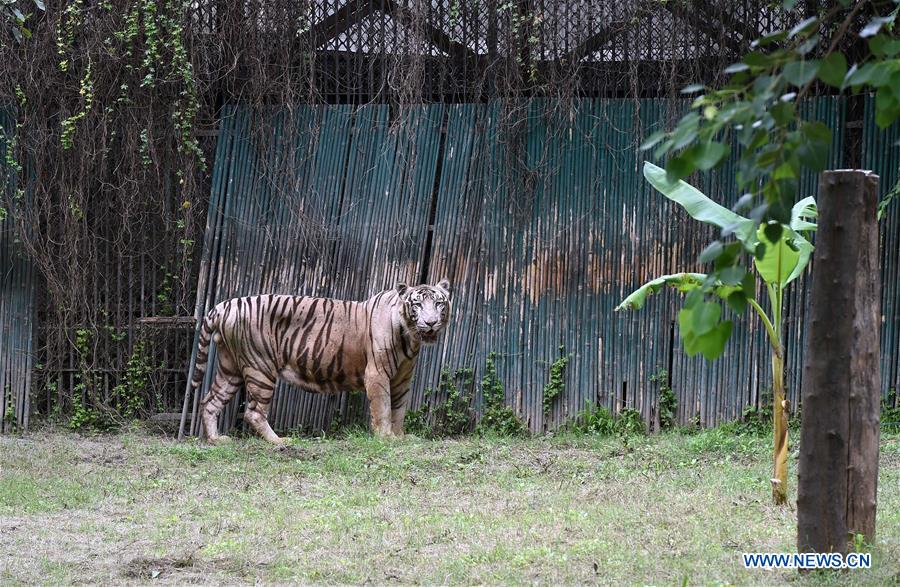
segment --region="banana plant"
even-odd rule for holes
[[[645,161],[643,172],[646,179],[667,198],[682,206],[692,218],[719,227],[724,235],[733,234],[738,242],[727,250],[718,242],[701,253],[700,261],[715,259],[720,270],[716,278],[700,273],[678,273],[659,277],[648,282],[630,294],[617,306],[616,311],[642,308],[648,296],[668,286],[688,295],[690,300],[678,314],[680,338],[688,355],[701,354],[711,361],[721,354],[733,327],[730,320],[722,320],[722,302],[741,314],[749,304],[765,327],[772,354],[774,442],[774,476],[771,480],[773,499],[776,504],[785,504],[787,494],[787,419],[789,407],[784,388],[783,303],[785,288],[801,275],[811,259],[813,247],[804,235],[816,229],[817,210],[815,200],[809,196],[793,206],[789,224],[770,223],[761,225],[718,204],[686,182],[668,180],[665,170]],[[753,253],[755,270],[768,295],[768,312],[756,299],[757,277],[733,264],[742,249]],[[704,291],[713,293],[704,299]]]

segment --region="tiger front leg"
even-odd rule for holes
[[[365,382],[366,392],[370,403],[371,423],[372,430],[378,437],[390,437],[392,434],[391,411],[390,383],[389,378],[381,374],[367,374]]]
[[[410,387],[408,379],[405,384],[391,391],[391,414],[392,432],[395,437],[403,437],[405,433],[404,430],[404,422],[409,400],[409,393]]]

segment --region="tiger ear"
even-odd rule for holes
[[[437,287],[445,291],[449,297],[451,292],[450,289],[450,283],[448,279],[447,278],[443,278],[437,285]]]
[[[403,283],[398,283],[395,287],[396,290],[398,294],[402,297],[405,295],[408,290],[409,289],[407,285]]]

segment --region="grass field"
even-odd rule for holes
[[[46,429],[23,437],[0,437],[0,584],[246,583],[565,584],[899,584],[900,576],[900,435],[883,435],[879,487],[878,536],[871,570],[799,576],[796,572],[744,570],[740,555],[746,551],[794,551],[796,510],[769,505],[769,437],[724,431],[627,438],[558,437],[523,440],[477,439],[429,441],[412,438],[386,443],[361,435],[329,440],[299,439],[280,451],[252,437],[212,449],[195,441],[177,442],[137,430],[116,435],[89,437]]]

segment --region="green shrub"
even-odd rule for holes
[[[577,433],[601,436],[610,436],[614,435],[625,436],[641,435],[646,434],[646,426],[639,412],[628,408],[622,410],[617,417],[612,414],[608,408],[597,405],[588,405],[574,420],[567,429]]]
[[[425,438],[433,437],[433,429],[428,420],[428,405],[424,403],[419,410],[408,410],[405,415],[404,422],[405,433]]]
[[[607,408],[602,406],[589,404],[575,419],[569,428],[573,431],[578,433],[605,436],[615,434],[615,420],[612,414]]]
[[[145,408],[147,395],[149,391],[152,366],[146,352],[146,346],[144,341],[139,341],[134,346],[132,354],[129,358],[124,375],[116,386],[112,389],[113,405],[120,416],[127,420],[137,418]]]
[[[482,435],[515,436],[522,436],[527,434],[527,429],[524,424],[515,413],[512,407],[506,405],[504,389],[497,373],[495,361],[496,353],[490,353],[486,360],[485,375],[482,381],[482,391],[484,402],[483,414],[475,431]]]
[[[71,417],[69,419],[68,426],[71,430],[81,432],[107,432],[116,429],[117,423],[110,415],[99,409],[88,406],[76,399]]]
[[[641,435],[646,434],[646,427],[641,414],[636,410],[625,407],[619,414],[616,420],[616,433],[623,436]]]
[[[437,389],[427,388],[424,393],[426,400],[421,409],[407,412],[404,422],[405,431],[418,436],[429,437],[449,437],[462,435],[471,431],[474,418],[472,407],[472,395],[465,390],[471,389],[473,370],[468,368],[463,368],[451,373],[448,369],[442,369]],[[430,408],[429,398],[442,398],[434,409]]]
[[[773,411],[772,404],[772,395],[770,390],[763,390],[760,394],[758,406],[748,406],[743,411],[740,425],[746,430],[761,433],[772,430]]]
[[[656,374],[651,376],[650,381],[658,385],[658,403],[657,407],[659,418],[660,430],[667,430],[673,428],[676,422],[677,398],[668,383],[668,372],[664,369],[659,369]]]

